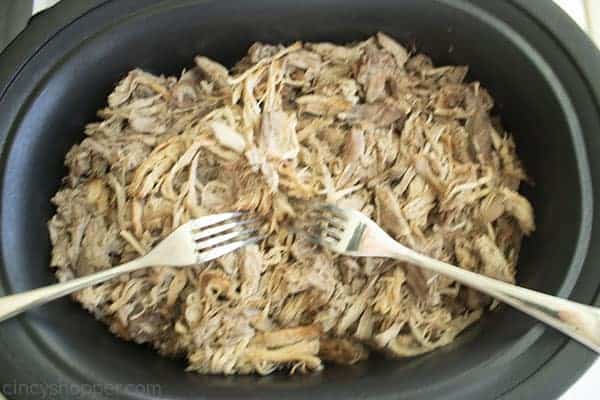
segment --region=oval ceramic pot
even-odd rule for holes
[[[588,304],[597,303],[600,280],[599,212],[593,200],[600,183],[600,115],[600,55],[585,36],[555,5],[521,0],[368,0],[286,0],[121,0],[117,1],[63,0],[58,6],[34,18],[26,29],[0,57],[0,139],[1,151],[0,247],[0,294],[9,294],[54,282],[49,265],[50,244],[45,223],[54,212],[49,200],[56,191],[65,172],[63,161],[68,149],[83,138],[83,125],[92,120],[117,81],[136,66],[154,73],[177,74],[200,53],[231,66],[253,42],[288,43],[295,40],[351,42],[382,31],[431,56],[436,64],[469,64],[469,79],[481,81],[497,102],[495,110],[516,140],[518,152],[535,184],[525,190],[536,210],[537,231],[524,242],[517,279],[521,285]],[[391,360],[376,356],[353,367],[329,366],[322,372],[303,376],[204,376],[184,372],[185,361],[162,358],[148,348],[119,340],[107,328],[69,299],[62,299],[0,324],[0,382],[9,398],[40,397],[54,389],[59,398],[280,399],[436,399],[548,398],[560,395],[590,364],[594,357],[588,350],[506,306],[491,312],[449,346],[418,358]],[[34,394],[18,388],[28,383],[41,384]]]

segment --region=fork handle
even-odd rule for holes
[[[32,307],[43,304],[55,299],[85,288],[104,282],[124,273],[131,272],[148,265],[143,257],[127,263],[99,272],[64,282],[8,296],[0,297],[0,322],[19,314]]]
[[[600,309],[524,288],[478,274],[423,255],[398,244],[399,248],[394,253],[394,258],[422,267],[441,274],[508,304],[525,313],[555,328],[565,334],[587,346],[596,352],[600,354]]]

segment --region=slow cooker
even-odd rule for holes
[[[600,53],[568,17],[550,2],[519,0],[303,0],[65,0],[35,18],[0,56],[0,296],[52,283],[54,278],[49,266],[50,247],[46,224],[53,211],[49,201],[65,173],[63,159],[69,148],[83,138],[83,125],[92,120],[116,82],[132,67],[173,76],[191,65],[194,55],[203,54],[231,66],[253,42],[288,43],[296,40],[350,43],[382,30],[409,47],[430,55],[436,64],[469,64],[469,79],[481,81],[497,102],[495,110],[516,140],[519,154],[534,184],[525,191],[535,207],[538,231],[524,243],[517,280],[520,285],[600,307],[600,201],[600,157]],[[447,347],[421,357],[393,360],[377,357],[351,367],[329,366],[322,372],[300,376],[204,376],[185,372],[185,360],[163,358],[147,347],[121,341],[76,304],[64,298],[0,324],[0,383],[8,383],[9,398],[162,399],[491,399],[556,398],[593,362],[595,356],[587,349],[506,306],[491,312]],[[16,389],[26,384],[30,391]]]

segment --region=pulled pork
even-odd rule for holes
[[[482,315],[490,300],[444,277],[392,260],[351,258],[326,252],[289,232],[287,223],[297,215],[299,202],[309,200],[325,201],[364,212],[402,243],[424,254],[508,282],[513,282],[521,238],[534,230],[532,206],[517,190],[526,176],[516,155],[513,139],[489,116],[494,102],[479,82],[465,82],[467,66],[434,67],[427,55],[413,54],[382,32],[365,41],[345,46],[328,43],[295,43],[287,47],[256,43],[232,70],[206,57],[196,57],[196,66],[177,77],[156,76],[137,69],[130,72],[108,97],[108,106],[98,112],[101,121],[85,126],[86,138],[70,150],[65,158],[69,173],[53,201],[58,210],[49,223],[53,250],[51,263],[60,281],[99,271],[143,255],[173,230],[190,219],[228,210],[247,210],[265,218],[269,239],[206,264],[184,268],[153,267],[80,291],[73,297],[123,339],[152,344],[162,355],[186,355],[191,370],[201,373],[240,374],[268,374],[279,369],[300,372],[322,369],[323,361],[351,364],[368,357],[369,351],[385,352],[398,357],[416,356],[447,344]]]

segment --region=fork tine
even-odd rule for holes
[[[250,229],[248,229],[241,231],[236,231],[224,234],[210,238],[206,240],[198,241],[196,244],[196,249],[199,250],[205,249],[226,242],[239,236],[244,236],[253,233],[257,231],[254,227]]]
[[[206,262],[224,255],[250,244],[257,243],[266,238],[266,236],[258,236],[247,239],[234,242],[220,246],[214,248],[204,252],[201,252],[198,257],[198,263]]]
[[[194,220],[190,222],[191,226],[191,229],[195,230],[199,229],[216,224],[217,223],[225,221],[245,214],[245,212],[230,212],[226,213],[218,214],[202,217]]]
[[[346,211],[334,205],[327,203],[321,203],[317,205],[316,204],[316,208],[330,212],[330,213],[344,221],[348,219],[348,215],[347,215]]]
[[[319,241],[319,236],[311,233],[308,231],[300,229],[292,228],[289,230],[291,231],[295,234],[303,237],[315,244],[320,244]]]
[[[259,218],[254,218],[252,219],[235,221],[235,222],[228,223],[209,228],[203,229],[198,232],[193,234],[194,241],[201,239],[218,234],[239,226],[243,226],[249,224],[259,221]],[[195,228],[192,229],[195,230]]]
[[[324,217],[328,219],[327,220],[328,225],[330,228],[338,230],[343,231],[345,227],[345,223],[336,218]]]
[[[319,237],[318,236],[316,240],[314,243],[325,247],[333,250],[337,244],[338,244],[339,240],[335,238],[323,236]]]
[[[324,231],[324,236],[327,237],[333,238],[338,240],[341,239],[342,233],[342,231],[334,229],[331,229],[331,227]]]
[[[294,227],[291,231],[305,238],[309,241],[314,244],[325,246],[330,248],[336,245],[337,240],[331,237],[326,237],[320,234],[316,234],[311,231],[304,229],[295,229]],[[320,233],[322,231],[319,229],[316,230]]]
[[[305,232],[303,232],[301,236],[302,236],[308,240],[310,242],[314,244],[320,245],[320,239],[318,236],[309,234]]]
[[[314,209],[307,212],[303,215],[305,220],[312,222],[316,225],[331,225],[343,228],[344,224],[344,220],[336,215],[330,213],[323,209]]]

